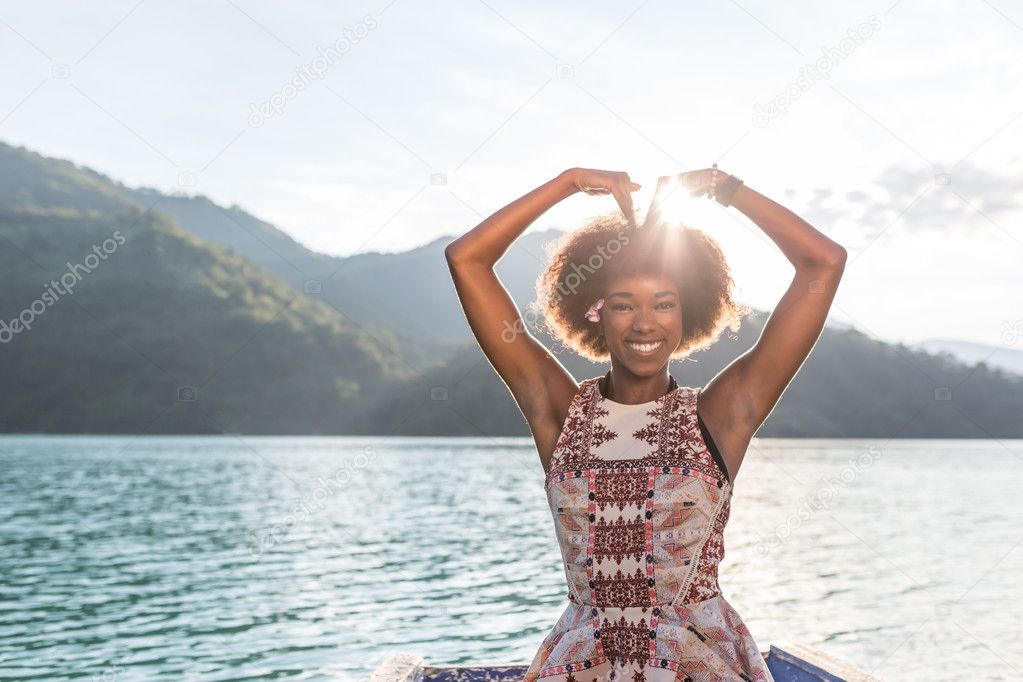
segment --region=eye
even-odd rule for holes
[[[666,301],[656,305],[654,309],[663,310],[669,310],[677,306],[674,302]],[[612,310],[625,312],[632,309],[631,304],[619,303],[611,306]]]

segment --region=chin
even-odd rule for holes
[[[618,358],[620,364],[627,368],[631,373],[640,376],[650,376],[657,373],[668,362],[669,358],[660,354],[647,357],[648,358],[627,357],[632,354],[625,350]]]

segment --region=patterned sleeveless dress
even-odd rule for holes
[[[723,533],[729,514],[732,487],[725,465],[695,408],[701,388],[679,387],[672,376],[673,390],[655,401],[632,405],[613,402],[602,395],[599,376],[581,382],[555,448],[546,480],[546,490],[564,563],[569,602],[553,629],[546,635],[525,676],[526,682],[676,682],[745,681],[774,682],[760,651],[740,617],[722,595],[717,582],[717,566],[724,556]]]

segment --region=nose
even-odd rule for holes
[[[643,308],[633,317],[633,328],[635,332],[642,333],[651,331],[655,328],[654,321],[654,312]]]

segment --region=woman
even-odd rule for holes
[[[764,659],[742,620],[723,597],[716,581],[733,486],[748,445],[819,338],[844,269],[846,250],[778,204],[716,167],[660,179],[656,200],[638,228],[630,194],[640,188],[626,173],[572,168],[505,207],[447,247],[446,255],[457,293],[478,343],[513,395],[531,429],[546,476],[547,495],[564,561],[569,603],[535,655],[525,679],[551,682],[709,680],[772,680]],[[686,191],[740,210],[777,244],[796,270],[791,285],[766,323],[757,343],[702,387],[680,386],[669,372],[669,361],[709,346],[726,326],[736,329],[745,309],[733,302],[730,271],[717,243],[701,231],[670,225],[660,216],[658,198],[671,191]],[[493,267],[516,238],[549,207],[579,191],[592,195],[613,194],[622,213],[598,218],[561,240],[538,284],[540,308],[548,329],[568,347],[593,360],[611,362],[606,375],[577,382],[528,331]]]

